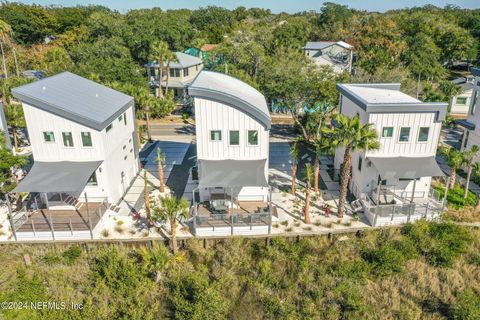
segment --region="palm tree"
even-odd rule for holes
[[[163,67],[165,60],[166,62],[166,57],[169,53],[170,51],[168,45],[165,41],[156,41],[152,46],[152,54],[154,59],[157,60],[159,67],[159,86],[158,95],[159,97],[163,97],[163,92],[161,86],[161,84],[163,80]],[[168,71],[167,73],[167,78],[168,76]]]
[[[198,58],[201,59],[202,59],[202,53],[201,48],[206,44],[206,40],[202,38],[197,38],[193,40],[192,45],[192,46],[198,50]]]
[[[159,178],[159,191],[164,194],[165,190],[164,177],[164,173],[163,164],[165,160],[165,156],[161,151],[160,147],[157,147],[157,166]]]
[[[295,195],[296,191],[296,177],[298,161],[299,151],[297,142],[295,142],[292,147],[290,154],[291,154],[292,164],[292,186],[291,190],[293,195]]]
[[[156,283],[160,282],[162,272],[168,264],[170,258],[168,250],[166,249],[164,245],[157,242],[149,249],[146,247],[141,247],[139,251],[140,256],[142,259],[142,269],[150,274],[155,275]]]
[[[148,91],[146,91],[139,89],[137,93],[137,102],[140,107],[139,109],[143,111],[142,112],[144,116],[146,124],[147,137],[150,142],[152,140],[151,136],[150,127],[150,105],[152,102],[152,100]]]
[[[144,194],[145,210],[147,219],[147,223],[148,227],[151,227],[153,224],[151,213],[150,200],[150,192],[148,186],[149,185],[147,175],[147,170],[144,170]]]
[[[472,147],[468,150],[463,152],[463,165],[466,167],[467,171],[467,175],[464,193],[464,198],[466,199],[468,195],[469,188],[472,171],[473,167],[476,163],[474,161],[476,157],[479,150],[479,149],[478,145],[472,145]]]
[[[311,183],[313,172],[312,164],[308,163],[305,166],[306,181],[305,198],[304,215],[306,224],[310,224],[310,193]]]
[[[168,52],[165,57],[167,62],[166,68],[167,78],[166,77],[165,92],[167,93],[169,88],[170,70],[170,63],[173,62],[178,62],[178,59],[175,53],[168,51]]]
[[[4,21],[0,19],[0,49],[2,56],[3,69],[6,80],[8,77],[6,59],[4,51],[4,46],[9,38],[10,34],[12,33],[12,29],[10,25]]]
[[[329,135],[332,142],[335,146],[340,146],[344,148],[344,156],[341,177],[341,185],[338,209],[338,217],[342,218],[345,213],[346,200],[348,191],[348,187],[352,162],[352,152],[364,150],[372,150],[380,148],[376,130],[372,128],[372,124],[368,123],[364,125],[361,124],[360,118],[357,114],[355,117],[351,118],[341,114],[337,114],[332,123],[332,127],[324,128],[323,131],[325,134]]]
[[[463,155],[462,152],[456,149],[448,147],[445,147],[440,150],[440,153],[443,155],[451,169],[450,180],[450,184],[449,189],[453,188],[455,186],[456,180],[457,175],[456,172],[462,165],[464,161]]]
[[[176,231],[178,218],[187,218],[189,205],[188,201],[184,198],[178,199],[173,195],[166,195],[168,196],[159,197],[160,203],[160,207],[154,207],[154,219],[157,221],[168,221],[170,225],[170,231],[172,240],[171,242],[173,254],[177,252]]]

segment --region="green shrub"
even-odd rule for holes
[[[467,206],[472,206],[476,205],[477,200],[476,196],[473,192],[469,191],[467,197],[468,198],[464,198],[464,187],[456,186],[448,191],[447,200],[447,204],[457,209]],[[438,191],[440,195],[440,198],[443,198],[445,193],[445,189],[443,185],[434,185],[434,189]]]
[[[465,290],[458,295],[456,301],[453,306],[452,311],[452,318],[460,320],[475,320],[480,319],[480,294],[476,294],[473,290]]]
[[[57,264],[62,262],[62,258],[57,252],[53,251],[48,253],[43,257],[43,260],[46,264],[51,265]]]
[[[386,242],[379,244],[376,248],[369,250],[364,253],[364,258],[371,264],[372,272],[380,276],[386,276],[403,271],[404,264],[406,259],[402,252],[394,243],[390,242]]]
[[[82,254],[83,253],[81,248],[77,245],[73,245],[75,246],[72,246],[65,251],[64,251],[62,255],[64,259],[67,264],[73,264]]]
[[[427,261],[434,266],[446,267],[451,266],[454,262],[461,254],[466,252],[467,246],[470,240],[470,236],[467,230],[463,227],[450,223],[443,223],[420,221],[406,226],[401,230],[415,245],[419,253],[423,254]]]

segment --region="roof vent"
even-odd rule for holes
[[[99,96],[98,93],[97,94],[96,92],[95,97],[99,98],[97,97]]]
[[[45,91],[46,89],[45,85],[44,87],[43,85],[42,90]]]

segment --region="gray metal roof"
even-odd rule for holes
[[[434,156],[426,157],[369,157],[368,158],[373,164],[378,171],[382,179],[405,178],[411,179],[425,177],[438,177],[446,175],[440,168]]]
[[[336,44],[343,47],[347,49],[350,49],[354,47],[343,41],[317,41],[315,42],[309,42],[305,45],[304,49],[309,50],[321,50]]]
[[[194,80],[188,87],[188,92],[190,96],[196,96],[221,102],[233,107],[251,116],[264,126],[268,131],[271,126],[271,118],[265,98],[259,91],[242,81],[233,77],[221,73],[209,71],[201,71]]]
[[[399,83],[385,83],[383,84],[337,84],[337,88],[341,94],[351,100],[361,108],[369,112],[387,113],[400,112],[433,112],[437,114],[436,121],[443,121],[446,117],[448,102],[422,102],[401,92]]]
[[[45,162],[35,161],[31,169],[26,176],[17,186],[12,192],[78,192],[83,190],[91,176],[103,161],[74,162],[70,161],[50,162]]]
[[[74,74],[69,72],[65,72],[25,85],[12,89],[13,96],[25,103],[67,119],[99,131],[103,129],[128,108],[134,105],[133,98],[120,92]]]
[[[265,176],[265,171],[266,159],[256,160],[202,160],[199,160],[200,177],[199,188],[210,187],[240,187],[249,186],[254,187],[256,186],[267,187],[268,183]]]
[[[170,62],[170,68],[185,68],[201,64],[203,63],[202,60],[196,57],[180,52],[175,52],[178,62]],[[145,64],[145,67],[156,68],[160,67],[159,66],[158,61],[156,61],[156,60],[149,63]],[[165,68],[167,64],[165,61],[164,66]]]
[[[480,68],[476,67],[472,68],[471,71],[472,75],[477,76],[475,77],[480,77]]]

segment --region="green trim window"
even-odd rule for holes
[[[189,68],[184,68],[183,71],[184,77],[188,76],[189,74]]]
[[[236,146],[240,144],[239,141],[240,135],[238,130],[231,130],[229,133],[229,139],[230,145],[234,145]]]
[[[409,141],[410,131],[410,127],[401,127],[400,129],[399,140],[397,141],[402,142],[407,142]]]
[[[83,147],[91,147],[93,146],[92,142],[91,133],[89,132],[81,132],[82,143]]]
[[[476,110],[477,105],[477,101],[479,92],[478,90],[475,90],[473,96],[471,107],[471,115],[474,115]]]
[[[221,131],[219,130],[211,130],[210,133],[210,137],[211,141],[221,141],[222,139]]]
[[[118,121],[121,122],[123,119],[123,115],[121,115],[118,117]]]
[[[124,124],[127,125],[127,122],[126,113],[123,114]]]
[[[48,131],[50,132],[43,132],[44,142],[51,143],[55,142],[55,139],[54,132]]]
[[[110,123],[106,128],[106,132],[110,131],[113,127],[113,123]]]
[[[456,104],[459,105],[466,105],[467,103],[467,97],[457,97],[456,100]]]
[[[73,136],[71,132],[62,132],[63,142],[64,146],[67,147],[74,147],[73,138]]]
[[[94,172],[89,179],[87,183],[87,186],[97,186],[98,184],[96,174],[96,172]]]
[[[429,127],[420,127],[419,132],[418,138],[418,142],[424,142],[428,141],[429,133]]]
[[[361,156],[359,156],[358,161],[358,171],[361,171],[362,170],[362,166],[363,160]]]
[[[389,138],[393,137],[393,127],[383,127],[382,132],[382,137],[385,138]]]
[[[249,130],[248,133],[248,144],[254,146],[258,145],[258,131],[256,130]]]

